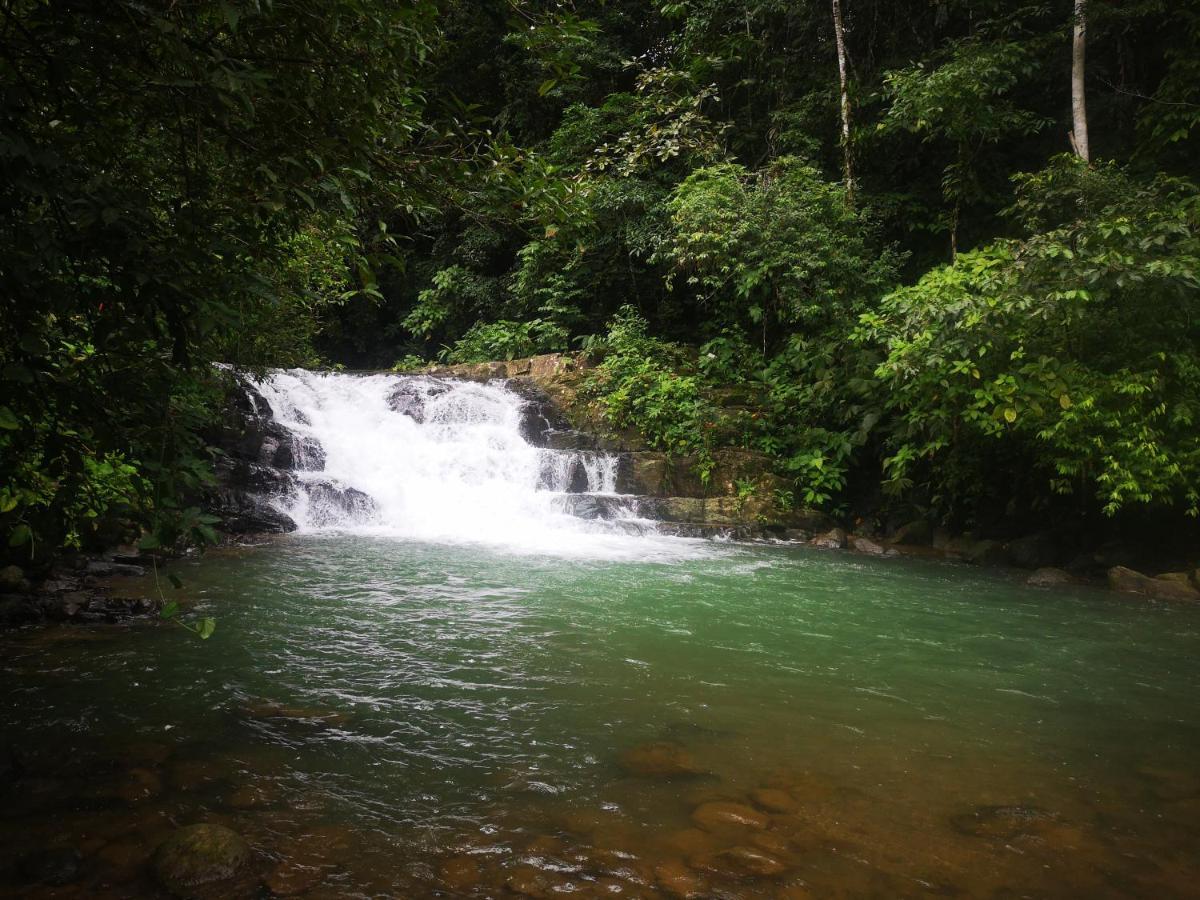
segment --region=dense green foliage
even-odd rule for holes
[[[1069,149],[1072,2],[1018,5],[992,0],[844,0],[855,189],[844,186],[833,19],[826,0],[615,0],[454,2],[188,0],[161,5],[0,0],[0,317],[0,524],[14,546],[114,540],[114,522],[156,527],[157,541],[207,532],[198,502],[211,461],[201,436],[222,396],[217,361],[252,367],[323,363],[386,367],[588,348],[604,361],[591,390],[615,425],[637,427],[657,446],[703,459],[722,445],[769,452],[801,501],[845,509],[883,483],[887,499],[965,523],[1008,515],[1165,508],[1197,512],[1200,256],[1195,162],[1200,138],[1200,14],[1190,2],[1090,0],[1087,80],[1093,164],[1061,156]]]

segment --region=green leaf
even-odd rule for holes
[[[215,619],[206,617],[201,619],[195,631],[202,640],[206,640],[211,637],[214,632],[216,627],[216,623]]]
[[[170,582],[174,588],[178,589],[182,589],[183,583],[179,576],[173,573],[172,573],[167,576]]]
[[[149,550],[158,549],[161,545],[157,536],[148,533],[139,540],[137,545],[140,550]]]
[[[10,534],[8,545],[11,547],[19,547],[31,541],[33,536],[32,531],[29,525],[22,523],[14,527]]]
[[[0,406],[0,429],[9,430],[14,430],[19,427],[19,423],[14,413],[7,406]]]
[[[539,96],[544,96],[557,85],[557,79],[551,78],[542,82],[537,89]]]
[[[165,603],[160,612],[160,617],[165,620],[173,619],[180,611],[180,607],[177,601],[172,600]]]
[[[1014,423],[1017,419],[1017,411],[1013,408],[1010,407],[1005,409],[1003,415],[1005,420],[1010,423]]]

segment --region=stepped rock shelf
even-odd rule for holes
[[[780,510],[773,493],[779,485],[766,455],[748,450],[718,450],[708,482],[697,476],[695,460],[650,450],[636,433],[612,431],[578,395],[587,364],[579,357],[555,354],[499,363],[434,368],[417,373],[276,373],[260,383],[242,379],[224,428],[213,440],[224,452],[210,506],[228,533],[271,532],[385,522],[427,515],[431,509],[414,505],[412,495],[450,484],[464,487],[459,499],[474,505],[481,496],[498,500],[503,493],[519,507],[533,502],[527,491],[539,492],[555,512],[621,532],[706,537],[806,539],[833,526],[828,516],[812,510]],[[379,454],[393,452],[410,471],[385,485],[365,474],[379,459],[350,461],[359,448],[325,446],[344,439],[346,428],[360,428],[359,442],[377,442]],[[453,446],[461,466],[447,466],[439,448]],[[413,451],[424,441],[428,452]]]

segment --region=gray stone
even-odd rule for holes
[[[857,552],[872,555],[877,555],[881,556],[885,554],[885,549],[879,544],[865,537],[859,536],[851,536],[848,540],[851,548]]]
[[[1008,543],[1009,561],[1014,565],[1022,568],[1035,569],[1050,566],[1058,561],[1059,555],[1058,543],[1054,536],[1046,531],[1021,537]]]
[[[846,533],[841,527],[835,527],[815,538],[811,542],[812,546],[826,549],[841,549],[845,548],[847,539]]]
[[[1042,567],[1033,572],[1026,580],[1026,585],[1038,587],[1050,587],[1073,584],[1076,580],[1070,573],[1062,569],[1050,567]]]

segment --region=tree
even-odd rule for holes
[[[832,0],[833,18],[838,61],[840,96],[841,132],[841,143],[843,152],[845,184],[848,202],[854,203],[854,182],[852,162],[851,135],[851,115],[847,73],[847,59],[841,0]]]
[[[1075,0],[1073,32],[1071,87],[1073,127],[1070,136],[1071,144],[1076,153],[1086,162],[1090,161],[1090,153],[1085,88],[1086,29],[1087,23],[1087,0]]]

